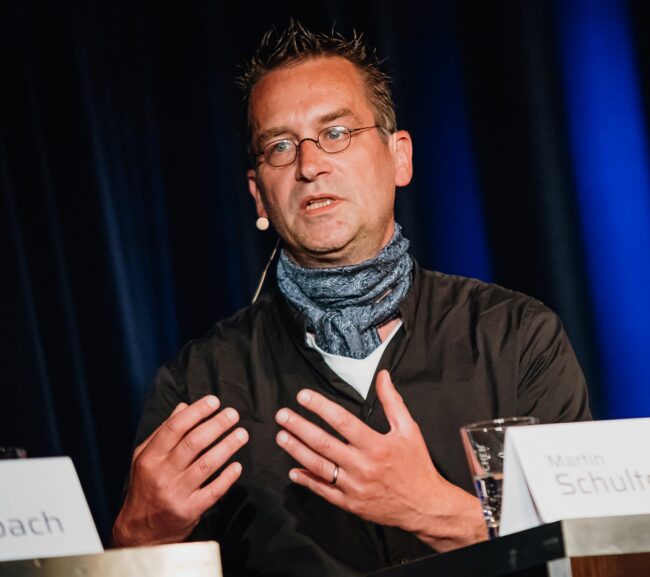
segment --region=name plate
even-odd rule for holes
[[[0,460],[0,561],[100,553],[103,549],[72,461],[66,457],[55,458]]]
[[[506,433],[500,535],[505,535],[539,525],[563,519],[643,514],[650,513],[650,454],[647,449],[650,439],[650,418],[545,425],[509,428]]]

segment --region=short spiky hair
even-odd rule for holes
[[[381,62],[378,58],[375,50],[368,47],[362,34],[353,30],[352,37],[348,39],[333,30],[330,34],[311,32],[298,21],[291,19],[286,30],[281,32],[272,29],[265,33],[258,48],[243,72],[237,79],[237,84],[243,89],[248,108],[248,118],[250,130],[250,97],[254,87],[268,72],[309,59],[321,57],[339,57],[344,58],[353,63],[361,75],[366,88],[368,99],[374,110],[375,122],[389,133],[397,131],[395,108],[390,89],[390,77],[380,69]]]

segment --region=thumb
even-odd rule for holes
[[[413,422],[412,418],[401,396],[396,389],[387,370],[383,370],[378,373],[375,384],[377,395],[392,430],[402,428]]]

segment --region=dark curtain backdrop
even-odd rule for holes
[[[393,78],[400,126],[413,132],[416,174],[411,185],[398,193],[397,215],[422,266],[477,277],[534,295],[560,313],[587,375],[595,416],[603,418],[649,415],[650,389],[645,367],[650,351],[650,204],[648,134],[650,75],[650,24],[648,3],[611,0],[459,1],[240,3],[200,2],[32,2],[6,0],[0,6],[0,167],[2,256],[0,445],[24,445],[31,456],[70,455],[74,460],[102,537],[106,541],[129,463],[132,438],[145,393],[158,366],[186,342],[247,303],[274,241],[273,234],[256,232],[253,202],[247,195],[244,110],[233,77],[266,28],[285,25],[290,15],[317,29],[361,30],[378,47]]]

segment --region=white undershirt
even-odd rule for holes
[[[367,396],[374,375],[382,355],[385,349],[393,337],[402,325],[401,318],[398,323],[384,341],[369,355],[365,358],[361,359],[357,359],[331,354],[324,351],[315,343],[315,336],[311,333],[306,334],[305,342],[307,346],[319,352],[329,367],[342,379],[353,387],[365,399]]]

